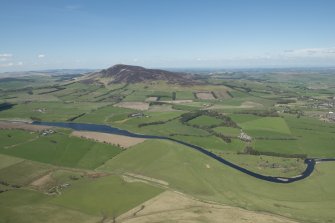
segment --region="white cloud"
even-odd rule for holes
[[[0,54],[0,57],[12,57],[12,54],[4,53],[2,54]]]
[[[8,63],[0,63],[0,68],[3,67],[1,68],[10,67],[14,66],[14,63],[10,62]]]
[[[300,49],[286,50],[279,56],[283,56],[291,58],[305,58],[303,57],[312,58],[324,58],[335,57],[335,47],[330,47],[332,48],[306,48]]]
[[[47,56],[44,54],[39,54],[36,56],[40,59],[45,58]]]
[[[12,58],[12,54],[7,53],[4,53],[0,54],[0,61],[7,61],[11,59]]]

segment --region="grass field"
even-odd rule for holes
[[[26,132],[28,131],[18,130],[0,130],[0,148],[5,148],[12,145],[19,144],[35,139],[37,137],[37,133],[31,132],[33,133]]]
[[[20,162],[1,169],[0,170],[0,179],[10,184],[15,185],[23,186],[28,184],[34,180],[40,177],[49,171],[53,169],[51,168],[54,168],[48,165],[30,161],[26,160]]]
[[[225,134],[223,135],[238,137],[236,136],[240,135],[241,130],[237,128],[234,128],[221,126],[219,127],[217,127],[213,129],[215,132]]]
[[[240,122],[239,124],[243,129],[247,131],[250,130],[260,130],[265,131],[276,132],[284,134],[291,134],[291,132],[288,126],[283,118],[279,117],[264,117],[266,118],[261,118],[254,120],[243,122],[242,123]]]
[[[179,100],[191,100],[195,99],[194,97],[194,93],[190,91],[177,91],[176,94],[176,99]]]
[[[135,110],[117,107],[115,107],[111,105],[107,106],[105,106],[94,110],[75,120],[76,122],[89,123],[108,123],[114,121],[123,120],[127,118],[129,114],[136,112]]]
[[[264,175],[276,176],[287,177],[291,177],[296,176],[302,173],[306,169],[306,165],[304,164],[304,160],[300,159],[292,158],[287,158],[268,156],[256,156],[252,155],[240,154],[227,153],[222,156],[228,160],[245,168]]]
[[[229,152],[238,152],[243,150],[245,145],[245,143],[239,140],[235,139],[233,139],[231,143],[227,143],[222,140],[222,139],[215,136],[201,136],[203,137],[195,136],[190,136],[182,135],[180,136],[174,136],[174,138],[196,145],[200,146],[214,152],[224,152],[222,153]]]
[[[236,209],[242,208],[249,213],[261,212],[266,216],[279,215],[302,222],[319,223],[335,222],[334,162],[316,164],[316,168],[311,176],[301,181],[289,184],[274,184],[257,179],[230,168],[190,148],[165,140],[147,140],[123,150],[116,146],[71,136],[71,130],[57,129],[55,133],[43,137],[41,133],[13,129],[0,131],[0,223],[15,222],[85,222],[114,222],[114,218],[132,209],[132,220],[175,222],[171,215],[181,216],[183,222],[194,222],[195,217],[198,222],[213,222],[208,219],[238,221],[229,217],[238,215],[242,221],[259,222],[242,216]],[[324,74],[315,79],[315,73],[282,75],[258,71],[247,73],[242,72],[205,75],[203,84],[178,85],[160,81],[133,83],[111,83],[109,78],[93,83],[75,80],[71,78],[46,76],[0,79],[0,104],[11,103],[14,107],[1,107],[0,120],[33,120],[105,124],[138,133],[170,137],[203,147],[242,167],[266,175],[288,177],[299,175],[306,167],[302,159],[282,158],[293,154],[304,154],[308,157],[335,158],[335,125],[328,117],[334,109],[332,105],[335,92],[334,75]],[[195,202],[188,206],[183,206],[171,197],[161,200],[174,208],[161,212],[160,206],[152,206],[148,200],[160,197],[162,191],[174,193],[211,205],[211,201],[218,202],[218,208],[200,205],[194,208]],[[236,128],[224,126],[223,120],[203,115],[184,123],[181,116],[186,113],[201,110],[212,110],[229,117],[237,124]],[[242,154],[249,145],[255,150],[266,153],[272,156]],[[224,205],[229,205],[235,211],[222,215],[217,212]],[[244,142],[238,138],[241,130],[252,137],[251,142]],[[208,92],[208,97],[201,99],[195,97],[196,92]],[[143,217],[148,205],[155,211]],[[117,105],[136,105],[130,108],[117,107]],[[145,106],[145,110],[138,111],[140,105]],[[149,102],[150,96],[158,100]]]
[[[110,176],[98,179],[85,179],[75,184],[69,189],[65,191],[62,195],[51,200],[50,203],[69,208],[79,210],[84,213],[97,216],[101,215],[105,215],[109,217],[115,217],[134,207],[160,193],[164,190],[140,182],[128,183],[119,177],[115,176]]]
[[[76,210],[72,210],[67,208],[56,205],[49,204],[47,199],[51,199],[46,195],[42,194],[38,192],[26,190],[14,190],[4,193],[0,194],[0,214],[1,216],[0,223],[11,222],[34,223],[53,222],[51,223],[65,222],[86,223],[99,221],[102,218],[99,216],[94,216],[85,214],[80,212]]]
[[[190,122],[189,120],[189,124],[194,125],[202,126],[206,126],[219,125],[223,123],[223,121],[217,118],[209,116],[203,115],[202,115],[198,117],[193,119]]]
[[[70,137],[67,132],[59,132],[46,136],[39,136],[38,133],[34,133],[35,137],[35,141],[27,140],[27,136],[31,136],[31,133],[18,130],[13,130],[7,131],[0,131],[1,137],[6,140],[7,135],[11,133],[10,142],[6,142],[8,144],[12,143],[10,148],[0,147],[0,153],[18,157],[35,161],[51,164],[71,167],[75,167],[93,169],[102,164],[107,160],[113,157],[121,152],[121,149],[112,145],[94,142],[90,140],[82,139],[75,137]],[[17,139],[15,143],[11,139],[12,137]],[[21,142],[17,145],[16,142]]]
[[[61,196],[48,196],[41,193],[28,190],[13,190],[0,194],[0,211],[1,217],[0,222],[83,222],[97,222],[100,220],[109,218],[112,219],[145,201],[157,195],[163,191],[162,189],[138,182],[132,183],[128,183],[124,181],[119,177],[115,176],[110,176],[104,178],[94,179],[86,178],[76,181],[72,181],[71,187],[63,190]]]
[[[4,155],[0,154],[0,161],[1,159],[0,165],[0,169],[2,169],[6,167],[10,166],[23,161],[22,159],[15,157]]]
[[[309,178],[300,182],[287,185],[269,183],[259,180],[253,178],[223,165],[189,148],[166,141],[156,140],[151,140],[134,147],[133,149],[126,151],[108,162],[98,169],[118,173],[131,172],[167,181],[171,187],[177,190],[200,198],[219,202],[241,207],[252,210],[261,210],[281,215],[295,218],[305,222],[330,222],[335,216],[333,211],[334,205],[335,192],[330,185],[334,185],[334,163],[325,163],[317,166],[317,171]]]
[[[106,105],[106,103],[88,103],[84,102],[79,104],[71,102],[72,103],[56,102],[30,102],[28,103],[24,103],[16,105],[12,109],[3,111],[2,110],[0,118],[3,119],[13,119],[17,118],[32,119],[40,119],[44,121],[66,121],[71,118],[75,117],[83,113],[87,113],[94,109],[96,109],[102,106]]]

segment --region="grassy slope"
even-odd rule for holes
[[[23,161],[22,159],[15,157],[5,155],[1,155],[0,153],[0,161],[1,159],[0,165],[0,169],[5,168],[9,166],[13,165],[22,161]]]
[[[34,180],[37,179],[45,174],[49,171],[53,169],[53,167],[49,165],[39,163],[27,160],[25,160],[7,167],[5,168],[0,169],[0,179],[3,180],[8,183],[22,186],[28,184]]]
[[[98,179],[84,179],[78,183],[74,183],[74,186],[65,191],[62,195],[51,200],[50,202],[61,206],[79,210],[85,213],[98,216],[105,213],[108,216],[117,216],[147,200],[163,191],[162,189],[138,182],[131,183],[127,183],[119,177],[115,176],[111,176]]]
[[[84,178],[76,181],[72,181],[70,187],[62,191],[61,196],[48,196],[41,193],[28,190],[13,190],[0,194],[0,222],[54,222],[98,222],[105,217],[110,217],[117,216],[127,211],[145,201],[162,192],[162,189],[138,182],[134,183],[128,183],[124,181],[119,177],[115,176],[110,176],[103,178],[96,179]]]
[[[83,223],[96,222],[102,217],[88,215],[80,212],[76,210],[70,209],[55,205],[49,204],[47,202],[50,197],[38,192],[26,190],[14,190],[4,193],[0,194],[0,223],[10,222],[31,223],[41,223],[48,222],[53,223],[64,222]]]
[[[191,149],[171,142],[159,140],[149,140],[126,151],[108,162],[98,169],[115,172],[128,171],[164,180],[170,183],[170,186],[178,190],[192,195],[197,197],[234,205],[253,210],[261,210],[295,218],[308,222],[326,222],[335,218],[334,212],[332,211],[335,207],[335,192],[333,188],[335,176],[333,170],[335,164],[331,163],[319,164],[316,170],[311,177],[303,181],[287,185],[283,184],[276,184],[262,181],[251,177],[225,166],[212,159],[201,154]],[[211,168],[206,168],[208,164]]]

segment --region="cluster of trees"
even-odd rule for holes
[[[138,124],[138,127],[141,127],[139,128],[152,125],[157,125],[166,124],[166,123],[174,120],[178,118],[177,116],[176,118],[172,118],[164,121],[158,121],[152,122],[142,123]]]
[[[187,113],[181,115],[180,121],[184,124],[189,125],[188,122],[195,118],[200,117],[198,116],[204,115],[212,117],[219,119],[223,121],[223,123],[217,124],[219,125],[214,124],[210,126],[207,126],[207,128],[212,128],[220,126],[224,126],[228,127],[239,128],[239,126],[229,117],[224,115],[224,114],[214,111],[202,110],[197,110],[199,111],[195,111]],[[191,125],[198,128],[200,127],[197,125]]]
[[[263,117],[279,117],[279,116],[278,112],[274,109],[270,109],[272,110],[257,110],[245,111],[235,112],[235,114],[247,114]]]
[[[6,103],[0,103],[0,111],[5,110],[12,108],[15,104],[13,104],[5,102]]]
[[[142,123],[138,124],[138,127],[141,127],[139,128],[152,125],[159,125],[164,124],[168,121],[156,121],[154,122]]]
[[[285,104],[294,103],[297,101],[293,99],[281,99],[277,101],[277,104]]]
[[[219,133],[218,133],[213,130],[212,129],[216,127],[223,126],[235,128],[239,128],[239,126],[229,117],[215,111],[201,110],[202,111],[197,111],[186,113],[182,115],[181,116],[180,120],[183,124],[187,125],[204,130],[215,136],[220,138],[226,142],[227,143],[231,143],[231,139],[232,137],[224,135],[225,134]],[[220,123],[207,126],[201,126],[193,124],[194,125],[189,124],[188,122],[195,118],[200,117],[198,116],[204,115],[217,118],[218,119],[222,120],[224,121]]]
[[[52,93],[66,89],[67,88],[59,86],[55,86],[53,87],[57,89],[53,90],[52,90],[39,93],[39,95],[47,94]],[[32,89],[31,90],[32,92]]]
[[[76,116],[72,117],[66,120],[69,122],[71,122],[85,115],[87,113],[84,113],[80,114]]]
[[[224,114],[214,111],[211,111],[205,110],[200,112],[202,112],[202,115],[206,115],[212,117],[222,120],[223,120],[223,124],[222,124],[218,126],[223,126],[235,128],[239,128],[239,126],[229,117],[224,115]],[[216,125],[215,127],[217,127]]]
[[[307,158],[307,154],[286,154],[273,152],[263,151],[258,151],[254,149],[250,146],[246,146],[242,154],[257,155],[275,156],[276,157],[292,158],[296,158],[305,159]]]
[[[161,105],[168,104],[166,102],[154,101],[153,101],[149,103],[149,106],[156,105]]]
[[[191,120],[196,118],[200,116],[201,116],[203,111],[195,111],[193,112],[185,113],[180,116],[180,121],[184,124],[188,124],[187,122],[191,121]]]
[[[172,100],[176,100],[176,92],[172,92]]]
[[[249,93],[253,90],[245,85],[247,84],[245,83],[244,82],[244,86],[238,86],[227,84],[225,83],[224,85],[238,91],[242,91],[248,93]]]
[[[220,98],[215,94],[216,93],[212,91],[211,93],[215,99],[216,99]]]
[[[233,137],[227,136],[221,133],[217,133],[212,130],[214,132],[211,134],[215,135],[215,136],[220,138],[227,143],[231,143],[232,140],[230,139]]]
[[[297,116],[297,118],[301,118],[299,117],[304,115],[304,112],[300,110],[296,109],[293,109],[289,107],[285,107],[284,111],[283,111],[284,113],[293,114]]]
[[[234,97],[229,90],[228,92],[227,90],[227,94],[232,98],[234,98]]]

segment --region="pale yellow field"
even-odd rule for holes
[[[149,103],[143,102],[121,102],[116,104],[113,106],[119,107],[132,109],[139,110],[148,110],[149,108]]]
[[[30,131],[34,131],[39,132],[47,129],[51,129],[53,127],[37,125],[33,125],[28,123],[20,122],[16,122],[0,121],[0,129],[18,129]]]
[[[238,223],[242,222],[247,223],[297,223],[294,221],[283,217],[265,213],[254,212],[234,207],[226,206],[213,203],[209,203],[198,200],[178,192],[171,191],[167,191],[144,203],[122,215],[117,218],[115,222],[128,223],[145,223],[162,222],[195,223],[211,222],[212,223]]]
[[[136,138],[118,135],[106,133],[102,133],[86,131],[74,131],[70,134],[73,136],[89,139],[91,139],[100,142],[107,143],[120,146],[120,147],[127,148],[133,146],[137,144],[145,141],[145,139],[140,138]]]

